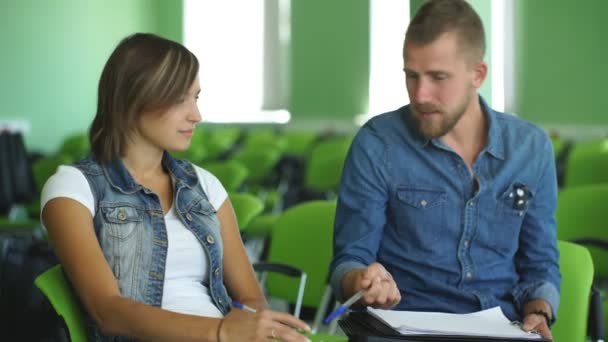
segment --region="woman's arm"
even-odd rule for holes
[[[51,200],[46,204],[42,212],[42,218],[57,255],[67,275],[86,309],[92,316],[101,330],[107,334],[133,337],[144,340],[166,341],[216,341],[220,319],[181,314],[146,305],[121,296],[116,280],[105,259],[94,232],[92,216],[86,207],[75,200],[60,197]]]
[[[310,327],[304,322],[289,314],[265,309],[267,304],[262,291],[255,277],[253,269],[242,242],[235,213],[230,200],[226,199],[219,209],[217,213],[221,226],[221,233],[224,249],[223,263],[224,269],[224,279],[228,290],[233,298],[258,310],[255,314],[234,308],[226,317],[222,325],[220,334],[222,342],[226,342],[229,333],[239,337],[238,341],[265,341],[269,338],[287,341],[308,341],[306,337],[297,332],[294,328],[310,331]]]
[[[255,276],[253,268],[244,248],[233,207],[229,199],[227,198],[217,212],[218,217],[221,225],[221,233],[224,250],[223,262],[225,283],[229,292],[233,298],[242,303],[258,309],[263,309],[267,307],[267,303]]]

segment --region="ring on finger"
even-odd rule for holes
[[[275,333],[275,329],[273,329],[275,328],[271,329],[271,335],[272,339],[277,339],[277,337]]]

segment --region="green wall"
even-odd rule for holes
[[[606,85],[608,77],[608,57],[606,15],[608,11],[608,1],[598,0],[573,1],[568,0],[515,0],[515,38],[516,66],[515,107],[518,114],[527,119],[541,124],[584,125],[604,125],[608,123]]]
[[[366,112],[368,104],[369,58],[369,0],[296,0],[291,3],[292,18],[291,37],[291,89],[289,110],[295,123],[302,120],[347,120],[351,123],[354,116]]]
[[[66,135],[86,130],[94,115],[96,104],[96,88],[103,64],[119,40],[130,33],[141,31],[163,34],[163,30],[167,30],[170,37],[181,38],[181,5],[168,12],[163,0],[112,0],[98,1],[64,0],[45,1],[31,0],[1,0],[0,5],[0,40],[3,46],[0,67],[0,104],[0,119],[20,119],[29,120],[30,130],[26,137],[27,149],[53,153]],[[175,5],[182,1],[174,1]]]

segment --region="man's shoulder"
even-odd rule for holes
[[[390,139],[395,136],[402,136],[407,133],[405,118],[408,112],[408,106],[404,106],[397,109],[377,115],[368,120],[361,128],[358,135],[370,135],[382,138],[381,140]]]
[[[506,113],[494,111],[494,116],[498,122],[503,134],[509,137],[521,139],[524,138],[543,141],[549,138],[546,131],[537,125],[513,114]]]

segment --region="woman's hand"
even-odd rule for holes
[[[221,342],[244,341],[253,341],[251,342],[274,340],[279,340],[287,342],[303,342],[310,341],[307,337],[299,333],[296,329],[300,329],[309,332],[310,328],[306,323],[289,314],[270,310],[261,310],[254,313],[238,309],[232,309],[225,317],[219,329],[218,335]]]

